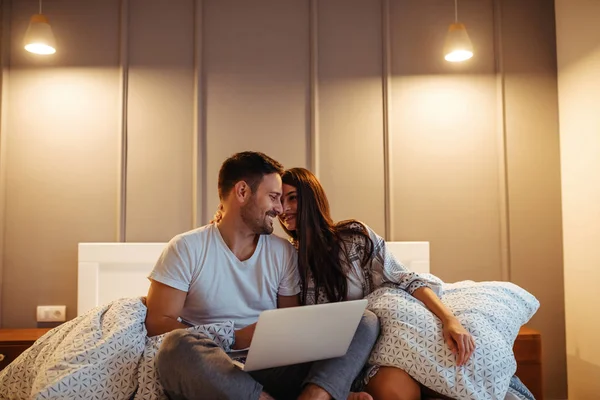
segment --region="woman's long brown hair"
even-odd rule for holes
[[[282,178],[283,183],[296,188],[297,196],[296,230],[291,232],[282,225],[287,234],[291,236],[298,246],[298,265],[302,283],[302,302],[306,303],[309,274],[313,277],[315,288],[315,302],[317,302],[320,289],[323,289],[329,302],[337,302],[346,300],[348,287],[347,282],[348,267],[350,263],[343,240],[351,240],[352,235],[361,235],[365,237],[366,248],[361,261],[363,266],[371,259],[373,244],[364,225],[356,224],[356,220],[348,220],[335,224],[331,218],[329,203],[323,188],[317,178],[309,170],[302,168],[293,168],[285,171]],[[356,226],[362,227],[357,230]]]

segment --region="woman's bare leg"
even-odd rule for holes
[[[380,367],[378,372],[369,381],[366,387],[366,392],[372,395],[375,400],[421,400],[421,385],[416,381],[407,373],[401,369],[393,367]]]
[[[446,400],[452,400],[452,398],[442,395],[426,387],[421,385],[422,394],[423,398],[428,398]]]

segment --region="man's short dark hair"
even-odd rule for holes
[[[218,189],[219,197],[222,201],[229,194],[237,182],[241,181],[245,181],[251,189],[252,193],[256,191],[264,176],[270,174],[277,173],[281,175],[284,171],[283,165],[263,153],[247,151],[238,153],[230,157],[223,163],[219,172],[218,181]]]

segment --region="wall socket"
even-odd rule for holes
[[[57,306],[37,306],[37,322],[66,322],[66,305],[59,305]]]

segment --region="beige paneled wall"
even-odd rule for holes
[[[327,191],[335,219],[360,218],[390,240],[430,240],[434,273],[449,281],[463,279],[486,280],[510,278],[542,299],[542,308],[532,323],[544,336],[547,398],[565,398],[560,205],[553,10],[551,3],[540,1],[461,0],[460,17],[467,25],[477,53],[471,61],[457,65],[444,62],[442,52],[446,30],[453,17],[453,2],[444,0],[255,0],[121,0],[54,0],[44,6],[57,35],[58,53],[45,59],[26,54],[20,46],[28,18],[37,9],[35,0],[4,1],[11,21],[10,75],[4,82],[1,161],[6,205],[2,220],[5,236],[1,265],[2,327],[34,327],[36,304],[67,304],[69,318],[75,315],[77,242],[117,240],[120,225],[125,227],[126,241],[165,241],[177,233],[207,222],[217,207],[217,172],[223,160],[234,152],[247,149],[264,151],[288,166],[309,166],[319,175]],[[120,166],[121,121],[125,119],[126,163]],[[127,102],[121,104],[124,79]],[[120,176],[127,178],[121,196]],[[549,279],[544,285],[538,279],[542,274]]]
[[[501,26],[503,39],[502,43],[503,69],[505,80],[505,112],[508,197],[511,274],[511,280],[533,292],[540,300],[541,308],[529,325],[543,331],[543,353],[547,362],[545,370],[545,388],[548,395],[562,393],[565,399],[565,336],[561,207],[560,158],[558,129],[558,103],[556,59],[554,9],[544,0],[529,1],[530,7],[523,7],[523,2],[516,0],[504,0],[501,12],[511,18],[504,18]]]
[[[2,312],[3,286],[3,267],[5,235],[4,224],[5,219],[6,203],[6,148],[7,138],[5,133],[6,129],[7,101],[6,101],[8,85],[7,80],[9,63],[10,45],[9,38],[10,26],[7,25],[6,21],[10,21],[11,16],[10,9],[4,2],[0,2],[0,14],[1,18],[0,33],[0,65],[1,69],[0,82],[0,181],[0,328],[2,325]]]
[[[597,333],[600,329],[600,315],[597,311],[600,300],[600,251],[600,103],[600,36],[597,31],[600,24],[600,2],[583,0],[557,0],[556,5],[556,18],[558,65],[558,81],[560,117],[563,228],[567,355],[569,400],[583,400],[597,398],[600,391],[600,346],[597,339]]]
[[[318,3],[317,18],[317,55],[315,61],[318,67],[315,80],[317,84],[318,116],[316,135],[318,139],[316,171],[328,194],[334,218],[338,220],[354,218],[364,221],[381,235],[385,234],[383,113],[382,60],[382,15],[380,2],[368,0],[336,0]]]
[[[194,0],[179,0],[175,2],[167,0],[131,0],[129,4],[129,20],[127,32],[128,43],[127,162],[126,219],[126,240],[132,242],[167,241],[178,233],[192,228],[192,179],[194,91]]]
[[[118,164],[116,148],[119,136],[117,99],[119,94],[118,57],[118,28],[119,12],[118,1],[87,2],[84,8],[79,1],[54,2],[50,13],[62,51],[52,58],[41,59],[22,51],[22,40],[30,15],[37,11],[36,2],[14,1],[4,9],[11,14],[11,43],[8,79],[2,84],[9,85],[2,101],[6,106],[2,123],[6,158],[5,207],[2,221],[4,236],[2,295],[2,327],[30,327],[35,325],[35,306],[43,304],[66,304],[69,318],[75,316],[77,275],[77,243],[81,241],[113,241],[115,234]]]
[[[391,15],[392,58],[391,126],[392,237],[396,240],[430,240],[431,246],[432,272],[449,281],[466,279],[485,280],[501,280],[500,235],[499,180],[503,178],[500,174],[497,122],[496,91],[494,59],[494,25],[492,1],[461,2],[461,20],[467,24],[477,56],[466,64],[448,64],[442,54],[448,19],[453,17],[453,3],[442,0],[424,2],[398,1],[392,3]]]
[[[309,5],[307,1],[282,2],[277,0],[263,0],[251,2],[213,0],[204,2],[204,54],[206,97],[206,169],[207,195],[205,215],[211,216],[217,208],[218,200],[216,188],[218,171],[224,159],[237,151],[248,150],[263,151],[288,166],[306,166],[308,154],[307,144],[309,99],[308,70],[309,58],[308,25]]]

